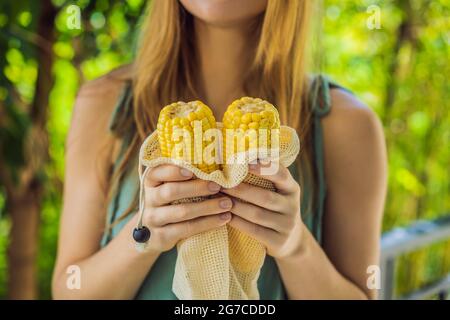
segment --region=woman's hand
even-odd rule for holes
[[[150,169],[146,177],[145,186],[145,201],[144,224],[151,230],[151,236],[148,245],[148,249],[161,252],[170,250],[180,240],[202,232],[217,228],[227,223],[231,218],[230,210],[232,206],[231,198],[224,196],[193,203],[184,203],[172,205],[172,201],[194,197],[216,195],[220,190],[220,186],[216,183],[199,179],[193,179],[193,173],[187,170],[173,165],[162,165],[157,167]]]
[[[253,173],[273,182],[278,192],[276,192],[253,186],[246,183],[242,183],[235,188],[227,189],[223,189],[221,192],[248,202],[233,201],[233,208],[230,210],[233,214],[230,225],[240,230],[261,242],[267,247],[268,254],[276,258],[283,258],[294,254],[300,249],[303,224],[300,215],[300,188],[297,182],[293,178],[287,168],[280,166],[276,174],[270,175],[261,175],[261,170],[264,166],[257,164],[249,167],[249,172]]]

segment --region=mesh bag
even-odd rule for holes
[[[259,299],[257,284],[258,277],[266,255],[266,249],[262,244],[246,234],[228,225],[213,230],[201,233],[180,241],[177,245],[178,254],[172,288],[172,289],[179,300],[197,299]],[[244,161],[222,165],[222,169],[209,173],[205,173],[192,164],[183,160],[164,157],[161,156],[157,134],[154,132],[145,140],[140,149],[139,160],[139,174],[142,179],[144,168],[151,168],[163,164],[172,164],[191,170],[197,178],[212,181],[225,188],[232,188],[243,182],[267,189],[276,190],[271,182],[248,172],[248,164],[254,161],[255,157],[251,153],[245,152]],[[276,158],[268,156],[273,161],[278,161],[280,165],[287,167],[295,161],[300,149],[300,143],[295,130],[286,126],[281,126],[279,133],[279,147]],[[176,202],[192,202],[204,200],[200,197],[188,199],[184,199]]]

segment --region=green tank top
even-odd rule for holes
[[[301,205],[302,219],[317,241],[321,243],[322,220],[326,193],[326,186],[324,174],[323,145],[321,118],[330,111],[330,98],[329,94],[330,88],[340,87],[330,82],[325,76],[319,75],[314,78],[311,93],[310,101],[313,118],[312,139],[314,166],[314,174],[316,178],[316,186],[313,191],[306,180],[302,186],[303,197]],[[149,271],[138,292],[135,299],[173,300],[177,298],[172,291],[172,283],[177,255],[176,246],[170,250],[161,254]],[[139,183],[137,167],[138,159],[136,154],[134,161],[133,159],[125,172],[119,180],[117,191],[108,206],[108,221],[112,224],[134,201],[139,188]],[[266,256],[257,284],[259,289],[260,299],[265,300],[271,299],[275,300],[287,298],[284,286],[274,258]],[[117,120],[130,112],[132,99],[131,86],[128,83],[112,115],[110,129],[114,131],[117,126]],[[132,216],[128,215],[125,219],[114,224],[114,227],[104,234],[101,243],[102,247],[117,235]],[[125,136],[122,148],[116,162],[116,167],[129,144]],[[294,164],[289,169],[294,178],[299,182],[298,166]]]

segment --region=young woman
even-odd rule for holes
[[[261,299],[364,299],[376,297],[376,290],[367,287],[367,267],[378,264],[380,228],[386,187],[386,157],[382,127],[374,114],[353,96],[320,76],[309,76],[306,72],[306,50],[310,45],[308,26],[311,16],[312,0],[287,1],[267,0],[154,0],[142,33],[139,52],[134,63],[84,85],[79,93],[67,142],[64,202],[58,253],[53,282],[53,297],[65,299],[177,299],[171,290],[176,258],[176,243],[181,239],[228,224],[247,233],[265,244],[268,253],[258,281]],[[277,193],[243,184],[231,189],[222,189],[214,183],[192,178],[192,174],[175,166],[165,165],[151,170],[146,181],[146,209],[144,223],[151,231],[148,252],[140,253],[135,250],[131,231],[135,228],[138,184],[137,169],[137,152],[144,138],[154,130],[158,113],[163,106],[174,101],[201,100],[212,108],[217,119],[221,119],[228,104],[245,95],[266,99],[278,107],[282,123],[297,129],[302,145],[297,163],[288,169],[281,167],[277,174],[265,177],[275,182]],[[72,290],[67,287],[68,269],[72,264],[80,268],[81,288]],[[175,199],[215,194],[220,196],[199,203],[170,205]],[[247,202],[232,201],[237,197]],[[250,169],[258,174],[258,167]]]

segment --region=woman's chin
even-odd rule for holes
[[[199,0],[180,0],[185,9],[197,19],[211,26],[226,28],[235,27],[250,21],[264,12],[267,5],[267,0],[247,0],[246,5],[243,5],[242,0],[213,0],[209,1]]]

